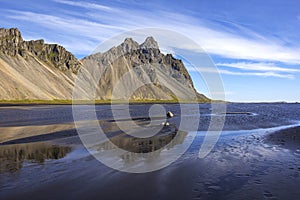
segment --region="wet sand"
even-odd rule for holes
[[[2,133],[0,139],[0,144],[11,144],[15,143],[16,144],[21,143],[32,142],[50,140],[73,135],[77,135],[76,132],[74,123],[70,123],[66,124],[58,124],[44,125],[24,126],[2,127],[0,127],[0,133]]]
[[[300,126],[296,127],[290,128],[283,130],[277,131],[266,136],[265,138],[267,142],[277,145],[282,146],[280,147],[285,148],[293,150],[300,150]]]
[[[202,137],[198,136],[195,143],[183,157],[168,167],[158,171],[144,174],[130,174],[113,170],[100,163],[85,151],[77,136],[68,137],[62,137],[58,134],[52,134],[52,140],[45,144],[62,146],[63,155],[54,160],[49,153],[49,147],[41,146],[41,142],[0,146],[0,153],[9,152],[15,155],[15,148],[29,151],[29,155],[35,152],[47,154],[43,163],[26,164],[21,168],[12,172],[1,174],[0,195],[1,199],[41,199],[100,199],[222,199],[297,199],[300,194],[298,187],[300,183],[300,156],[299,127],[282,130],[272,133],[257,133],[249,131],[242,134],[225,134],[220,140],[212,152],[204,159],[197,158],[198,149],[201,144]],[[72,153],[69,149],[65,145],[73,147]],[[14,143],[24,143],[20,139]],[[26,163],[26,155],[22,162]],[[37,150],[40,146],[43,150]],[[284,146],[282,140],[286,141]],[[23,145],[32,145],[30,147]]]

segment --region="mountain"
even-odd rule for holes
[[[98,82],[97,98],[106,100],[113,99],[117,99],[146,100],[195,100],[196,98],[202,101],[208,101],[209,99],[203,95],[199,94],[195,89],[191,78],[182,61],[175,58],[170,54],[165,55],[160,52],[158,44],[153,37],[147,37],[143,44],[139,44],[131,38],[126,38],[123,43],[118,46],[112,48],[106,52],[102,53],[97,53],[86,57],[81,60],[84,66],[92,73],[95,78],[95,82]],[[99,81],[96,78],[101,77]],[[136,88],[135,89],[133,93],[132,88]]]
[[[89,77],[95,80],[83,82],[79,89],[84,93],[88,93],[90,87],[96,87],[96,99],[103,100],[130,98],[132,100],[171,100],[176,99],[191,100],[196,94],[197,98],[203,101],[210,100],[203,95],[197,93],[194,87],[190,76],[181,60],[176,59],[170,54],[165,55],[160,52],[157,42],[152,37],[148,37],[143,44],[139,44],[130,38],[126,38],[124,42],[118,46],[112,48],[106,52],[93,54],[84,58],[80,61],[76,59],[74,55],[61,46],[56,44],[47,44],[42,40],[24,41],[19,30],[15,28],[9,29],[2,28],[0,31],[0,100],[65,100],[72,99],[73,89],[77,75],[86,73],[85,78]],[[132,92],[132,88],[137,89]]]
[[[45,44],[43,40],[29,41],[24,41],[19,30],[15,28],[9,29],[1,29],[0,30],[0,100],[18,100],[35,99],[42,100],[65,99],[72,99],[72,91],[74,84],[74,79],[79,69],[82,65],[75,57],[62,46],[55,44]]]

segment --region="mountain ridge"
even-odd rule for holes
[[[141,44],[139,44],[131,38],[126,38],[123,43],[104,52],[93,54],[78,60],[74,55],[58,44],[47,44],[42,40],[38,40],[24,41],[19,30],[16,28],[8,29],[0,28],[0,100],[71,100],[76,76],[83,69],[85,70],[90,69],[92,73],[96,74],[103,73],[97,85],[96,100],[109,100],[119,97],[112,95],[112,90],[123,74],[130,71],[134,74],[128,83],[128,87],[123,87],[123,93],[130,93],[130,87],[134,87],[134,84],[141,83],[146,80],[151,81],[150,83],[140,88],[129,96],[125,96],[128,94],[120,94],[122,98],[128,98],[132,100],[175,100],[174,93],[170,89],[180,94],[178,99],[184,99],[193,91],[199,99],[203,101],[209,101],[209,99],[195,90],[190,76],[181,60],[176,59],[170,54],[165,55],[160,52],[158,44],[153,37],[149,37]],[[82,85],[82,90],[86,91],[85,85]],[[112,64],[110,68],[105,68],[110,64]],[[122,58],[117,57],[122,55]]]
[[[25,59],[32,54],[36,56],[41,60],[50,64],[59,69],[63,71],[71,70],[73,73],[77,73],[79,68],[82,66],[75,56],[60,45],[56,44],[46,44],[43,39],[36,40],[24,41],[21,35],[21,33],[17,28],[13,28],[9,29],[0,28],[0,51],[8,55],[13,56],[19,55],[25,58]]]

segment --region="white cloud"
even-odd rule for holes
[[[210,29],[205,27],[187,27],[187,29],[192,31],[185,33],[199,43],[208,53],[220,56],[227,58],[236,59],[245,59],[250,60],[263,61],[282,62],[290,64],[300,64],[300,47],[286,47],[282,45],[275,42],[263,40],[261,38],[251,39],[243,37],[237,34],[228,33]]]
[[[214,68],[215,67],[200,67],[198,68],[189,66],[188,65],[187,70],[191,72],[210,73],[222,74],[226,75],[241,76],[248,76],[267,77],[272,77],[289,79],[293,79],[296,77],[292,74],[287,74],[269,71],[263,72],[240,72],[227,70]]]
[[[15,14],[7,17],[14,19],[28,21],[44,26],[48,28],[59,29],[65,30],[66,34],[83,35],[95,39],[103,39],[107,33],[115,33],[116,31],[127,30],[125,27],[120,26],[110,25],[103,23],[69,17],[61,17],[50,15],[31,12],[15,11],[10,11]],[[105,33],[101,31],[106,30]]]
[[[55,35],[55,41],[60,44],[64,46],[73,53],[82,54],[82,55],[86,54],[87,55],[91,53],[96,47],[100,42],[110,37],[119,31],[120,32],[128,29],[121,26],[116,26],[104,24],[103,23],[80,19],[66,16],[67,17],[62,17],[50,15],[31,12],[16,11],[12,10],[10,12],[14,14],[6,17],[8,18],[26,21],[34,23],[47,29],[54,30],[53,34],[45,34],[44,38],[48,38],[48,41],[54,41],[53,35]],[[57,35],[60,35],[58,40]],[[37,39],[35,38],[29,38],[32,39]]]
[[[300,64],[300,46],[288,47],[284,45],[276,40],[267,39],[261,35],[245,28],[234,31],[226,31],[219,27],[213,26],[207,21],[202,21],[193,17],[181,14],[174,14],[173,12],[159,11],[150,11],[131,8],[123,8],[107,7],[99,4],[83,2],[82,1],[76,2],[65,0],[56,0],[56,2],[62,3],[73,6],[77,6],[89,9],[89,12],[83,13],[85,21],[79,17],[73,17],[69,15],[63,16],[64,12],[57,16],[42,14],[32,12],[12,11],[13,15],[7,17],[19,20],[24,20],[56,30],[58,29],[63,30],[66,35],[77,37],[78,43],[91,40],[102,41],[123,31],[148,27],[154,27],[172,30],[176,31],[185,35],[192,39],[209,53],[226,58],[251,60],[259,62],[283,62],[287,64]],[[94,9],[113,10],[117,12],[102,12],[104,13],[93,12]],[[193,46],[193,47],[182,44],[182,48],[197,51],[200,51]]]
[[[222,74],[232,75],[243,76],[251,76],[268,77],[274,77],[281,78],[294,79],[294,75],[290,74],[284,74],[272,72],[236,72],[225,70],[220,70],[218,71]]]
[[[78,1],[59,0],[54,0],[55,2],[68,5],[75,6],[83,8],[99,10],[104,11],[116,11],[116,9],[108,6],[106,6],[99,4],[86,2]]]
[[[274,63],[270,63],[260,62],[256,63],[244,62],[238,62],[236,63],[217,63],[216,66],[228,67],[233,68],[244,70],[255,71],[261,71],[280,72],[290,72],[288,73],[296,72],[300,72],[300,69],[288,68],[279,67]]]

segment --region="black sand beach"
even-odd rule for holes
[[[300,183],[300,153],[299,128],[296,124],[298,107],[274,105],[270,106],[252,104],[254,105],[245,105],[244,109],[257,115],[242,115],[229,117],[224,130],[218,142],[210,154],[203,159],[198,158],[198,153],[206,133],[203,129],[195,133],[185,133],[173,148],[177,148],[191,134],[196,134],[194,141],[185,154],[176,161],[167,167],[157,171],[141,174],[131,174],[111,169],[102,164],[87,152],[69,122],[68,117],[64,116],[66,123],[58,128],[64,129],[49,133],[47,129],[40,129],[36,127],[46,124],[58,124],[56,119],[43,118],[32,127],[41,133],[22,138],[18,134],[16,138],[11,138],[0,145],[1,168],[0,173],[0,199],[132,199],[297,199],[300,194],[298,187]],[[262,126],[258,123],[254,124],[247,124],[255,118],[265,118],[264,114],[258,112],[262,108],[285,111],[290,116],[275,120],[270,120]],[[153,144],[165,145],[168,141],[168,136],[163,138],[152,138],[138,147],[130,150],[135,151],[150,151],[149,147],[159,148]],[[110,139],[116,144],[123,144],[122,148],[130,149],[137,141],[130,140],[122,134],[113,133]],[[7,118],[6,123],[2,120],[2,135],[8,130],[15,126]],[[41,108],[33,108],[55,113],[66,109],[66,107],[56,107],[56,111],[52,106]],[[244,112],[242,107],[233,105],[228,107],[234,112]],[[22,124],[28,128],[30,122],[19,116]],[[133,161],[134,157],[121,157],[124,163]],[[164,153],[158,153],[156,159],[164,159]],[[109,117],[103,117],[101,123],[110,122]],[[234,118],[237,122],[236,128],[232,130]],[[176,108],[169,107],[172,111],[176,114]],[[114,132],[114,127],[107,129]],[[98,109],[105,110],[105,106]],[[257,126],[252,130],[250,126]],[[32,112],[33,119],[36,113]],[[210,111],[204,107],[205,112]],[[292,109],[294,113],[290,113]]]
[[[298,126],[299,127],[288,128],[283,130],[277,131],[266,136],[266,141],[268,141],[268,142],[279,146],[283,148],[289,149],[297,151],[298,150],[300,150],[300,127]]]

